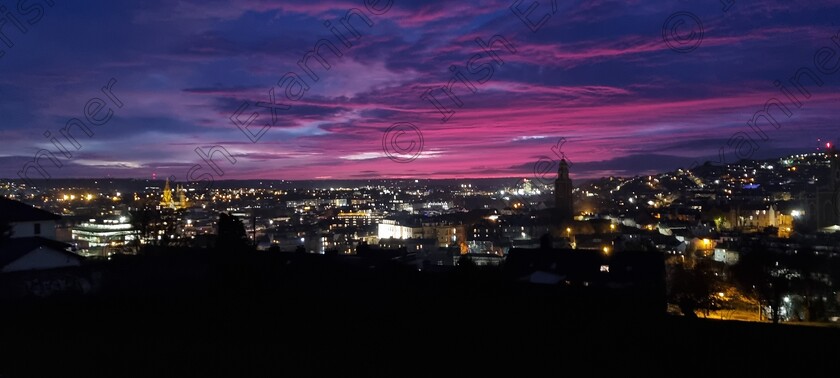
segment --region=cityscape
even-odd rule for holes
[[[22,0],[0,9],[0,147],[0,378],[63,376],[375,376],[679,374],[834,376],[840,372],[840,143],[838,128],[838,4],[820,1],[809,3],[710,1],[703,5],[666,0],[654,4],[497,0],[466,4],[385,0],[329,1],[138,2],[73,4]]]
[[[634,311],[737,321],[831,326],[839,321],[840,301],[836,284],[840,278],[840,212],[836,207],[840,184],[840,156],[829,144],[825,150],[766,160],[746,160],[724,166],[706,164],[654,175],[604,178],[573,184],[567,160],[559,159],[552,184],[538,178],[423,180],[310,181],[225,181],[211,188],[192,183],[131,179],[68,179],[38,182],[34,187],[18,181],[4,181],[5,198],[0,199],[7,229],[2,270],[9,277],[23,277],[24,282],[6,286],[5,297],[47,297],[93,292],[108,282],[93,274],[69,271],[88,264],[106,270],[110,261],[146,255],[175,254],[190,250],[231,250],[280,256],[332,256],[343,264],[382,264],[384,260],[408,270],[431,274],[456,274],[470,266],[520,282],[549,287],[597,287],[626,295],[628,285],[649,302],[637,303]],[[61,272],[59,281],[51,281],[51,273],[32,275],[31,271]],[[638,273],[628,276],[622,270],[634,270]]]

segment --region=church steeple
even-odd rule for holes
[[[565,159],[562,159],[559,165],[558,172],[558,178],[561,179],[566,179],[570,180],[569,175],[569,168],[567,163]]]
[[[555,208],[559,218],[564,221],[572,220],[573,216],[572,190],[573,188],[572,181],[569,176],[569,167],[565,159],[561,159],[558,170],[558,177],[555,181]]]
[[[173,203],[171,189],[168,177],[166,180],[165,186],[162,193],[162,198],[160,204],[161,207],[172,207]]]
[[[187,208],[186,189],[185,189],[179,185],[178,184],[177,190],[179,194],[179,207],[183,209]]]

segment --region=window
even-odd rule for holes
[[[41,224],[39,223],[35,223],[34,226],[34,235],[40,235],[41,233]]]

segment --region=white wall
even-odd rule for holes
[[[5,273],[10,272],[58,268],[62,267],[79,266],[81,263],[81,258],[74,257],[62,252],[47,248],[42,246],[7,265],[1,271]]]
[[[56,225],[54,220],[48,220],[50,221],[26,222],[18,222],[12,223],[13,229],[12,237],[17,238],[39,236],[45,238],[55,240],[56,238],[56,230],[55,232]],[[41,232],[38,236],[34,232],[34,226],[37,222],[41,224]]]
[[[409,227],[391,224],[387,224],[379,223],[378,228],[377,236],[381,239],[394,238],[403,239],[407,239],[413,236],[412,228]]]

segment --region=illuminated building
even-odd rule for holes
[[[187,208],[187,201],[185,193],[187,191],[179,185],[176,187],[176,191],[178,194],[178,201],[176,202],[173,197],[171,187],[167,178],[162,194],[161,200],[159,204],[160,208],[181,209]]]
[[[93,219],[78,226],[72,229],[72,239],[75,241],[82,241],[87,243],[87,255],[97,255],[106,256],[122,250],[137,237],[136,232],[131,224],[126,222],[125,217],[118,220],[105,220],[98,222]]]
[[[746,232],[755,232],[760,231],[768,227],[779,227],[781,211],[774,205],[742,205],[735,209],[731,210],[728,215],[730,224],[735,224],[737,229]]]
[[[422,225],[423,233],[423,238],[428,239],[433,239],[437,240],[439,246],[444,247],[456,244],[466,240],[466,229],[464,225],[451,225],[444,222],[439,223],[426,223]]]
[[[388,239],[392,238],[399,239],[406,239],[422,237],[422,228],[418,228],[416,229],[411,227],[399,225],[393,220],[382,220],[377,226],[377,235],[379,239]]]
[[[374,224],[375,221],[383,217],[372,214],[370,210],[359,211],[349,212],[341,212],[337,214],[336,218],[343,221],[345,225],[350,226],[356,226],[369,225]]]

